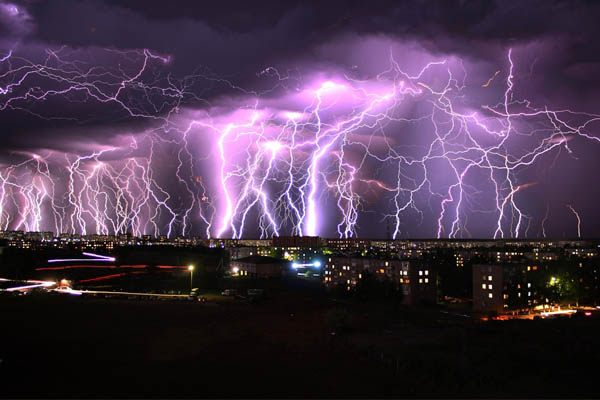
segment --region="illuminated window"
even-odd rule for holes
[[[385,270],[384,269],[380,269],[380,273],[383,274],[385,273]]]
[[[530,271],[531,269],[531,267],[529,266],[527,266],[527,271]]]
[[[430,282],[428,280],[428,278],[425,278],[424,282],[425,280],[425,284],[426,283]]]
[[[492,281],[492,276],[490,276],[492,275],[488,276],[488,281]]]
[[[389,264],[386,260],[385,265],[386,266],[390,265]]]
[[[360,274],[358,276],[360,280],[362,278],[362,274]]]
[[[492,290],[492,284],[489,284],[488,287],[489,290]]]
[[[482,285],[482,289],[487,289],[487,285],[485,283],[483,284]]]
[[[531,296],[531,292],[528,292],[528,296]]]
[[[494,297],[493,296],[492,293],[489,293],[488,296],[490,298]]]
[[[425,270],[425,275],[428,275],[428,270]]]
[[[423,275],[423,271],[421,270],[419,270],[419,276],[422,276]]]
[[[482,277],[485,282],[486,278],[485,275],[484,277],[483,275]]]
[[[423,279],[419,279],[419,283],[423,283]]]
[[[508,294],[504,294],[503,296],[505,300],[506,299],[508,298]]]
[[[527,287],[530,288],[531,287],[531,283],[527,283]]]

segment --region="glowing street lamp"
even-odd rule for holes
[[[193,288],[193,276],[194,266],[189,264],[188,269],[190,272],[190,293]]]

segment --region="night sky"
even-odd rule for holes
[[[386,238],[599,237],[600,106],[597,95],[600,85],[600,3],[593,1],[314,1],[296,5],[286,2],[218,1],[0,1],[0,228],[85,233],[117,233],[255,237],[289,234]]]

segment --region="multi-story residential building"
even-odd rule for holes
[[[231,267],[231,272],[233,276],[244,276],[266,278],[274,278],[281,277],[287,268],[286,268],[289,263],[283,260],[270,257],[260,256],[251,256],[231,261],[230,263]]]
[[[334,253],[353,253],[362,251],[371,247],[371,241],[366,239],[352,238],[337,238],[335,239],[326,239],[325,244],[328,249]]]
[[[473,266],[472,270],[473,278],[473,310],[482,312],[485,311],[494,311],[499,313],[504,311],[503,293],[504,281],[504,265],[498,264],[478,264]]]
[[[208,240],[208,247],[220,247],[224,248],[235,247],[269,247],[273,244],[271,239],[226,239],[228,238],[217,239],[213,238]]]
[[[302,264],[306,264],[321,260],[321,251],[322,245],[321,238],[317,237],[303,236],[304,237],[294,236],[281,236],[279,237],[273,237],[272,244],[273,249],[276,253],[280,253],[285,259]]]
[[[465,266],[465,261],[466,261],[470,260],[471,256],[471,252],[469,251],[458,251],[454,253],[455,263],[455,264],[457,268],[461,268]]]
[[[325,262],[324,273],[324,282],[329,288],[338,285],[345,286],[349,292],[356,286],[366,273],[370,273],[378,279],[389,279],[404,295],[403,301],[405,304],[432,303],[436,303],[436,273],[427,263],[413,260],[383,259],[362,257],[328,257]]]
[[[238,241],[238,245],[241,246],[245,246],[258,248],[263,247],[270,247],[272,244],[272,239],[239,239]]]
[[[548,299],[549,287],[553,285],[558,278],[551,276],[548,264],[533,265],[525,263],[511,263],[507,264],[479,264],[473,265],[473,310],[480,312],[494,311],[500,313],[524,310],[540,309],[550,307],[552,302],[559,299]]]
[[[316,236],[279,236],[272,238],[272,246],[278,248],[312,248],[317,249],[322,246],[322,242],[320,237]]]
[[[379,250],[384,253],[389,253],[395,250],[396,248],[394,241],[390,240],[372,240],[370,245],[374,248]]]
[[[268,247],[258,247],[240,246],[238,247],[229,247],[225,248],[228,252],[232,260],[244,258],[254,256],[268,256],[270,248]]]
[[[427,251],[422,249],[416,248],[418,249],[410,249],[400,250],[399,249],[398,254],[401,258],[412,259],[421,259]]]
[[[494,262],[499,264],[509,262],[522,262],[525,257],[525,252],[521,250],[515,249],[509,249],[511,248],[500,251],[492,251],[490,255],[490,260]]]
[[[596,248],[566,248],[565,251],[566,255],[573,257],[586,258],[590,258],[597,257],[598,255],[598,249]]]
[[[585,260],[577,264],[580,270],[579,285],[581,300],[587,304],[592,304],[596,306],[600,304],[600,266],[597,260]]]
[[[551,261],[555,261],[559,259],[561,252],[557,250],[552,251],[550,250],[541,250],[537,246],[530,251],[523,253],[524,257],[529,260],[534,262]]]

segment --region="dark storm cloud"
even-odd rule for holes
[[[119,49],[148,48],[174,56],[173,72],[185,75],[197,68],[205,68],[236,80],[241,85],[252,84],[257,72],[268,66],[295,67],[322,62],[335,64],[337,60],[316,51],[319,46],[349,36],[379,35],[404,41],[413,41],[434,54],[451,54],[470,59],[487,60],[498,58],[508,47],[524,43],[553,43],[546,50],[554,56],[537,61],[538,72],[554,76],[556,87],[569,86],[560,80],[594,90],[599,87],[598,80],[584,67],[600,61],[600,25],[596,22],[600,11],[600,3],[591,1],[425,1],[315,1],[298,3],[273,1],[221,1],[208,3],[188,0],[171,2],[143,0],[119,1],[114,0],[98,1],[55,0],[51,1],[28,1],[20,3],[30,16],[35,29],[27,40],[57,45],[114,47]]]
[[[521,84],[520,90],[540,93],[541,102],[557,103],[561,107],[571,106],[594,112],[594,99],[600,84],[594,68],[600,61],[600,25],[596,22],[600,11],[600,3],[591,1],[429,1],[313,1],[297,3],[274,1],[236,1],[202,2],[187,0],[170,2],[146,0],[104,1],[56,0],[51,1],[23,0],[12,3],[7,1],[0,2],[0,34],[11,43],[18,41],[21,48],[65,45],[77,48],[151,49],[175,57],[168,70],[179,78],[198,70],[211,71],[243,87],[258,90],[273,86],[273,81],[256,75],[266,67],[299,68],[301,74],[323,65],[347,70],[362,55],[356,50],[357,44],[369,37],[383,38],[390,41],[415,42],[429,53],[440,56],[453,55],[475,62],[503,63],[508,47],[532,44],[538,47],[520,53],[519,72],[536,76],[531,82]],[[47,121],[23,121],[4,114],[5,127],[19,126],[24,130],[34,130]],[[213,85],[213,89],[202,93],[207,99],[229,91],[225,86]],[[67,122],[55,121],[50,122],[55,127]]]
[[[433,58],[457,57],[466,60],[471,85],[476,89],[498,70],[503,71],[496,81],[506,81],[508,47],[514,48],[515,72],[519,79],[515,89],[516,99],[530,98],[538,104],[598,113],[600,49],[600,1],[461,1],[457,0],[439,1],[312,1],[295,3],[282,1],[228,1],[206,2],[191,0],[162,1],[146,0],[115,0],[93,1],[65,0],[0,0],[0,53],[14,47],[28,54],[44,54],[44,46],[56,48],[64,45],[89,53],[89,63],[109,64],[113,62],[98,58],[99,47],[122,50],[147,48],[163,55],[172,55],[174,61],[159,72],[181,78],[196,71],[209,71],[252,91],[272,87],[274,81],[256,74],[270,65],[281,70],[298,68],[300,77],[324,70],[346,71],[359,64],[361,72],[375,74],[385,68],[388,49],[399,43],[399,58],[415,58],[415,64],[421,65]],[[6,110],[0,113],[2,153],[40,148],[77,152],[91,150],[83,144],[109,144],[124,135],[146,132],[153,127],[153,121],[130,118],[117,105],[86,102],[63,104],[64,99],[57,98],[36,105],[35,112],[41,115],[62,115],[68,110],[73,118],[45,120],[21,110]],[[597,169],[600,162],[574,164],[572,155],[562,152],[559,164],[570,167],[552,170],[560,179],[547,176],[546,181],[567,181],[572,187],[548,192],[547,198],[575,193],[586,171]],[[219,104],[219,98],[230,94],[230,88],[198,79],[202,97]],[[595,146],[581,147],[575,154],[588,162],[597,159]],[[412,44],[417,50],[407,51]],[[541,184],[529,191],[540,190]]]
[[[267,40],[261,43],[262,50],[257,58],[266,53],[275,55],[282,49],[276,43],[287,42],[292,50],[305,49],[345,32],[397,35],[403,39],[430,40],[432,45],[446,52],[469,52],[461,41],[485,42],[496,40],[505,42],[530,40],[546,36],[568,35],[575,44],[600,32],[597,21],[600,4],[592,1],[458,1],[346,1],[274,2],[222,1],[210,3],[186,0],[173,2],[139,0],[129,1],[89,1],[57,0],[59,1],[25,3],[37,24],[37,37],[42,40],[77,45],[118,45],[122,47],[144,47],[153,42],[165,51],[194,43],[207,43],[211,40],[239,35],[241,39],[250,34]],[[184,36],[189,24],[201,29],[196,35]],[[285,37],[263,37],[264,32],[285,34]],[[238,44],[240,49],[247,43],[242,42]]]

